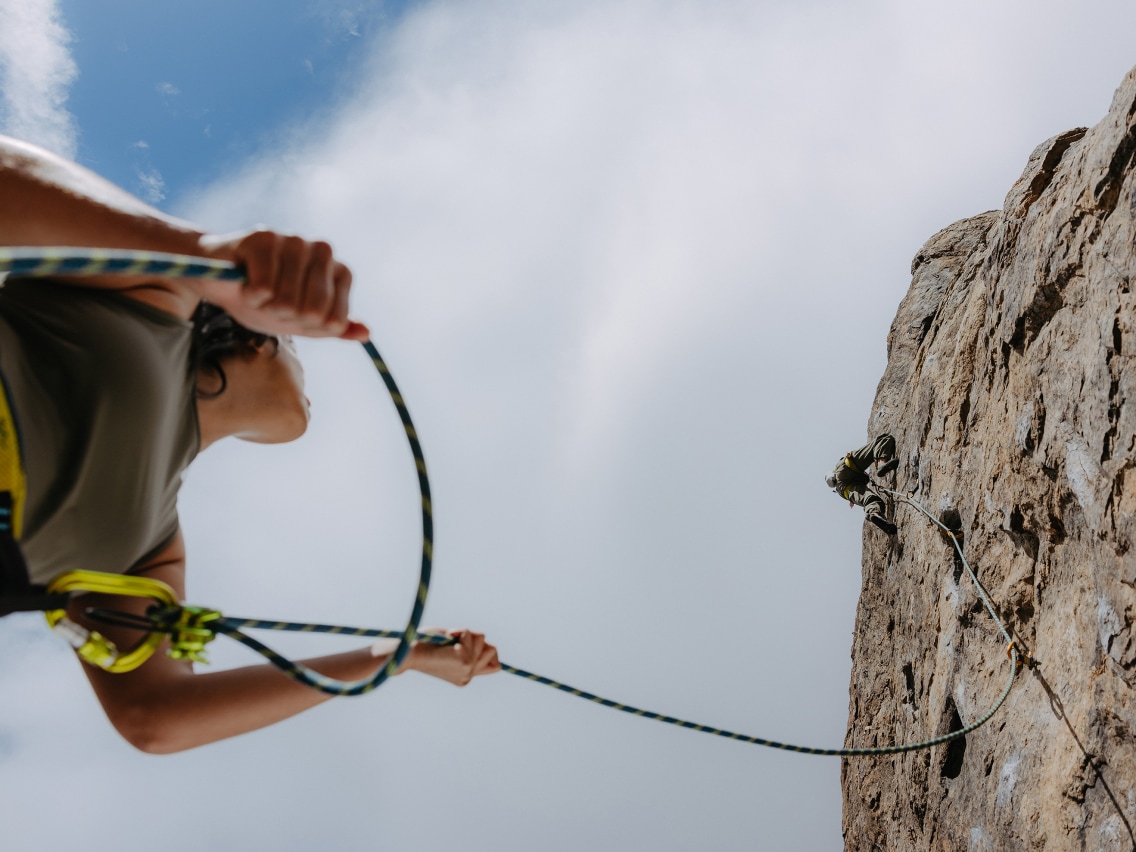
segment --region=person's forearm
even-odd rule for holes
[[[109,696],[118,707],[105,706],[113,724],[132,745],[148,753],[165,754],[186,750],[256,730],[286,719],[328,700],[331,696],[298,683],[271,665],[259,665],[198,675],[164,658],[157,664],[170,667],[168,676],[149,681],[144,691],[128,695],[117,689]],[[304,661],[305,665],[327,676],[342,680],[353,681],[371,677],[386,663],[387,656],[374,657],[368,648]],[[98,693],[101,686],[117,685],[105,679],[124,677],[96,671],[89,671]]]
[[[178,278],[114,274],[58,278],[74,285],[115,289],[183,319],[190,319],[202,298],[227,311],[237,322],[253,330],[274,335],[299,335],[367,341],[369,329],[349,316],[350,269],[336,259],[329,244],[264,229],[229,235],[208,234],[194,225],[163,214],[86,169],[32,145],[0,135],[0,246],[68,246],[142,250],[204,257],[231,262],[243,270],[244,284],[207,278]]]
[[[86,169],[41,149],[8,137],[0,136],[0,245],[64,245],[147,250],[189,254],[199,254],[202,232],[191,224],[166,215]]]

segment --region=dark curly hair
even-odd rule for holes
[[[247,349],[257,349],[271,341],[274,347],[280,344],[275,336],[253,331],[239,324],[224,310],[212,304],[201,301],[192,318],[194,328],[190,359],[190,366],[195,375],[204,372],[218,375],[222,385],[214,392],[196,391],[199,398],[215,398],[223,394],[227,386],[227,378],[221,362],[227,358]]]

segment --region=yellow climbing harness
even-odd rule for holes
[[[851,497],[854,489],[852,485],[846,485],[838,491],[843,499],[849,500],[849,506],[854,507],[854,503]],[[845,467],[858,474],[864,474],[853,462],[851,458],[851,453],[846,453],[844,460]]]

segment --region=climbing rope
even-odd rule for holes
[[[1008,645],[1015,645],[1014,641],[997,613],[995,608],[963,553],[959,541],[962,533],[951,529],[930,514],[921,504],[914,500],[913,494],[906,494],[892,490],[877,484],[876,487],[885,493],[894,497],[897,501],[912,506],[943,531],[951,541],[960,559],[986,608]],[[1025,662],[1030,662],[1033,658],[1028,658]]]
[[[228,262],[163,253],[64,247],[42,247],[10,248],[0,247],[0,274],[31,277],[80,276],[103,274],[144,275],[174,277],[195,277],[235,281],[244,280],[243,272]],[[399,643],[387,664],[371,677],[356,681],[342,681],[327,677],[299,664],[293,664],[292,676],[309,686],[333,695],[357,695],[373,691],[397,670],[408,654],[414,642],[427,598],[432,568],[433,524],[429,482],[423,453],[407,407],[387,366],[374,344],[368,341],[363,347],[383,381],[400,417],[416,467],[421,498],[422,550],[419,583],[406,629],[399,634]],[[97,646],[102,637],[83,639],[83,628],[71,624],[72,643],[93,641]],[[52,626],[63,621],[66,613],[56,610]],[[68,591],[85,590],[81,582]],[[91,653],[100,654],[104,651],[96,647]]]
[[[912,506],[947,533],[990,614],[1007,642],[1010,670],[1005,687],[992,707],[972,723],[958,730],[917,742],[892,746],[836,749],[801,746],[734,732],[676,718],[612,700],[502,662],[503,671],[600,705],[645,718],[728,739],[803,754],[848,757],[889,755],[925,749],[966,736],[989,721],[1001,707],[1010,693],[1019,667],[1023,662],[1032,665],[1032,659],[1020,652],[978,581],[958,542],[958,535],[932,516],[911,496],[877,486],[903,503]],[[305,669],[242,631],[249,629],[332,634],[373,638],[401,638],[402,634],[395,631],[334,625],[226,617],[215,611],[195,609],[206,616],[197,626],[212,634],[224,634],[259,653],[289,676],[305,682],[296,672]],[[87,614],[93,619],[137,629],[163,632],[174,636],[174,655],[187,657],[204,662],[203,643],[194,635],[191,650],[178,647],[176,622],[184,608],[158,608],[144,616],[133,616],[101,610],[89,610]],[[419,634],[419,640],[439,645],[454,644],[455,638],[436,634]]]
[[[134,652],[134,668],[158,646],[152,636],[170,636],[170,656],[205,663],[204,646],[222,633],[256,651],[290,677],[314,689],[336,695],[356,695],[372,691],[400,667],[415,640],[441,645],[454,644],[454,637],[417,633],[429,586],[432,550],[432,521],[428,478],[422,451],[405,404],[378,350],[369,342],[364,345],[398,410],[417,467],[422,503],[423,550],[419,587],[406,630],[399,631],[227,617],[217,610],[177,604],[169,587],[159,581],[134,576],[131,583],[115,583],[127,578],[81,571],[68,572],[55,580],[48,591],[111,591],[151,598],[155,602],[144,616],[99,609],[86,610],[93,620],[147,631],[143,654]],[[994,705],[975,721],[961,729],[914,743],[880,747],[831,749],[795,745],[703,725],[617,702],[502,662],[503,671],[601,705],[641,717],[732,740],[803,754],[848,757],[889,755],[925,749],[963,737],[985,724],[1001,707],[1010,693],[1020,664],[1033,662],[1028,656],[1023,659],[965,557],[956,533],[931,515],[913,496],[877,486],[900,502],[914,507],[948,535],[985,605],[1005,639],[1011,665],[1006,685]],[[0,273],[33,276],[83,275],[107,273],[206,277],[237,281],[243,278],[240,270],[225,262],[158,253],[61,248],[0,249]],[[332,634],[373,638],[397,638],[400,643],[384,667],[373,677],[352,683],[334,680],[284,656],[243,632],[250,629]],[[79,648],[92,641],[97,648],[84,658],[104,667],[123,657],[106,639],[67,620],[61,609],[47,615],[74,633],[73,643]]]

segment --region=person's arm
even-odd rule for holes
[[[266,333],[340,337],[364,341],[368,335],[366,327],[348,318],[351,271],[335,259],[329,244],[262,230],[240,235],[212,235],[197,226],[162,213],[85,168],[32,145],[0,135],[0,246],[68,246],[157,251],[227,260],[245,268],[247,280],[243,287],[232,282],[105,275],[70,279],[70,283],[114,289],[180,317],[189,318],[202,298],[223,308],[245,326]]]
[[[203,232],[191,224],[171,217],[148,205],[87,169],[35,146],[4,136],[0,137],[0,244],[32,246],[59,245],[148,250],[194,255],[200,252]]]
[[[165,653],[165,641],[145,664],[132,672],[112,674],[84,663],[83,667],[110,722],[127,741],[146,753],[163,754],[189,749],[271,725],[328,700],[330,696],[299,684],[268,664],[197,675],[189,662],[171,660]],[[480,634],[458,630],[458,643],[449,646],[415,645],[400,671],[419,670],[461,686],[478,676],[500,670],[496,649]],[[374,675],[389,657],[373,655],[370,647],[357,650],[308,660],[304,664],[328,676],[343,680],[358,680]],[[179,534],[169,547],[146,567],[143,575],[169,583],[181,600],[184,595],[185,546]],[[139,640],[140,633],[83,622],[126,647]],[[113,607],[121,611],[143,612],[149,601],[122,597],[114,599]],[[80,606],[107,606],[109,602],[92,599],[80,602]],[[75,611],[71,618],[83,620]]]

